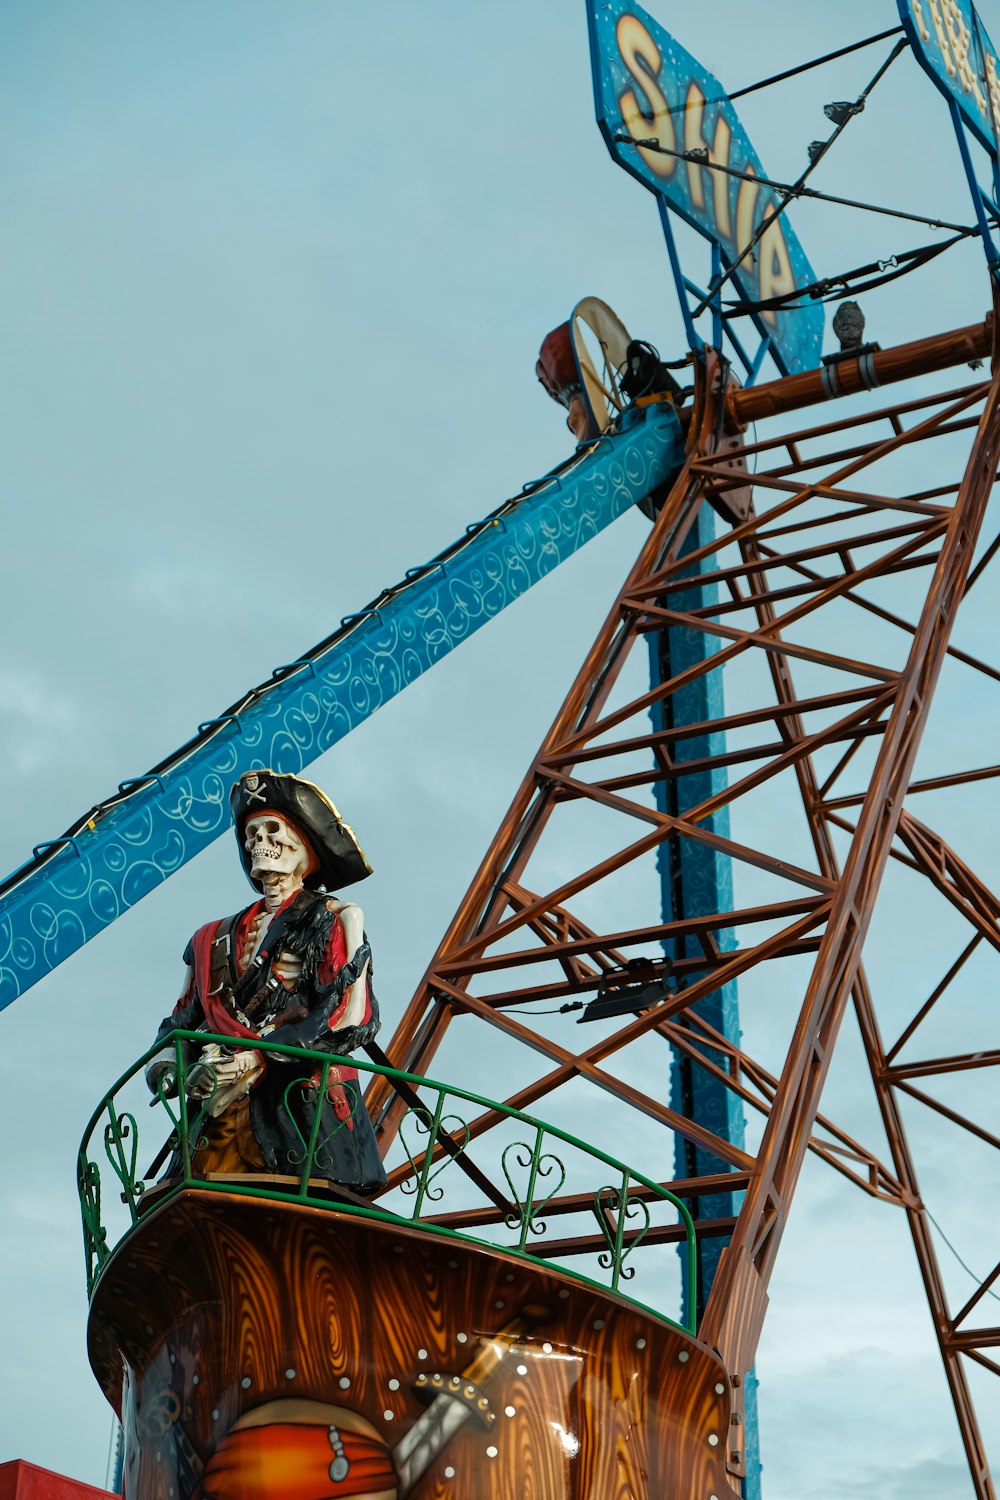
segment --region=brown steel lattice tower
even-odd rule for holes
[[[997,1375],[1000,1329],[985,1316],[999,1264],[961,1307],[949,1303],[901,1110],[916,1103],[987,1149],[1000,1148],[998,1133],[942,1092],[952,1076],[997,1066],[1000,1050],[924,1048],[931,1021],[960,1037],[960,992],[967,968],[1000,950],[999,898],[913,809],[921,793],[1000,775],[971,745],[954,744],[954,766],[917,781],[914,766],[941,670],[956,661],[979,683],[1000,682],[1000,671],[950,644],[957,613],[1000,542],[972,561],[999,460],[1000,370],[952,385],[939,373],[991,356],[991,318],[984,324],[740,392],[712,352],[700,367],[685,463],[387,1050],[394,1066],[425,1075],[442,1046],[466,1066],[470,1083],[503,1079],[508,1105],[556,1119],[569,1097],[590,1138],[628,1133],[664,1185],[691,1205],[699,1237],[720,1239],[725,1248],[697,1336],[722,1356],[736,1395],[726,1463],[734,1485],[744,1470],[739,1391],[755,1359],[773,1267],[807,1151],[907,1217],[977,1497],[996,1497],[967,1379],[967,1360]],[[868,983],[861,953],[889,870],[948,909],[940,928],[953,950],[920,992]],[[562,1189],[547,1202],[538,1254],[596,1256],[615,1232],[666,1276],[667,1245],[682,1233],[640,1212],[650,1195],[638,1188],[627,1206],[597,1208],[601,1232],[561,1233],[589,1205]],[[670,922],[647,910],[648,861],[674,844],[705,846],[731,857],[735,874],[732,908]],[[831,1060],[847,1009],[855,1011],[885,1134],[875,1151],[819,1111]],[[743,1144],[685,1116],[668,1094],[671,1052],[721,1081],[756,1121]],[[435,1151],[460,1151],[481,1202],[442,1213],[438,1222],[467,1231],[504,1219],[505,1198],[475,1164],[476,1142],[504,1123],[498,1111],[484,1110],[459,1144],[444,1131]],[[784,1033],[769,1066],[711,1028],[696,1003],[736,979],[751,1036],[756,1006]],[[635,668],[645,636],[676,629],[703,634],[715,652],[650,690]],[[710,724],[675,726],[649,710],[725,663],[730,704]],[[377,1078],[368,1095],[390,1163],[405,1102]],[[662,789],[705,770],[717,773],[718,791],[675,815]],[[694,1144],[713,1169],[680,1181],[669,1171],[676,1135]],[[721,516],[715,541],[680,555],[704,505]],[[921,378],[901,402],[849,399],[866,388]],[[698,1205],[722,1191],[738,1193],[736,1214],[705,1218]],[[580,1001],[626,999],[579,1030]],[[691,564],[718,596],[690,608]],[[809,428],[791,431],[790,413],[824,403]],[[683,957],[666,962],[663,945],[684,938]],[[692,759],[691,743],[708,738],[709,754]]]

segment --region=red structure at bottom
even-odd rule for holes
[[[21,1460],[0,1464],[0,1500],[103,1500],[110,1492],[66,1477]]]

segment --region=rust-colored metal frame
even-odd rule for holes
[[[1000,1329],[969,1326],[1000,1272],[999,1264],[957,1313],[951,1313],[899,1106],[901,1094],[922,1102],[998,1149],[1000,1138],[917,1088],[914,1079],[997,1064],[998,1051],[903,1062],[900,1054],[980,942],[1000,949],[1000,902],[943,841],[904,810],[906,793],[997,775],[996,765],[911,785],[915,759],[941,667],[949,653],[996,681],[1000,672],[949,644],[959,604],[1000,541],[973,570],[973,554],[1000,457],[1000,376],[747,443],[742,425],[859,388],[863,375],[847,360],[836,378],[798,377],[745,393],[734,390],[711,350],[699,374],[686,463],[387,1049],[395,1067],[425,1073],[451,1022],[461,1016],[497,1028],[550,1065],[519,1088],[507,1103],[526,1110],[571,1079],[586,1081],[712,1154],[717,1171],[665,1185],[691,1201],[699,1234],[728,1240],[698,1334],[721,1354],[737,1388],[754,1361],[777,1251],[805,1154],[810,1149],[867,1192],[897,1204],[907,1215],[978,1500],[996,1500],[963,1364],[966,1357],[999,1375]],[[889,857],[922,872],[974,929],[971,943],[892,1046],[883,1041],[860,955]],[[700,841],[782,882],[784,898],[717,914],[597,932],[569,909],[575,898],[672,839]],[[774,1076],[691,1011],[696,1000],[761,967],[803,955],[812,964],[780,1076]],[[743,1149],[628,1081],[615,1059],[638,1038],[663,1039],[721,1080],[766,1122],[758,1150]],[[820,1113],[820,1099],[845,1010],[854,1003],[888,1140],[888,1163]],[[652,730],[648,710],[696,676],[751,653],[765,661],[774,699],[703,725]],[[532,889],[530,868],[556,809],[586,803],[612,811],[630,831],[616,852],[543,891]],[[716,827],[716,817],[785,773],[794,777],[814,852],[808,867],[782,853],[782,828],[768,829],[768,842],[741,843]],[[530,1022],[534,1001],[574,1004],[637,981],[660,985],[660,999],[576,1051]],[[660,685],[609,708],[630,649],[649,632],[670,628],[703,631],[718,645],[714,655]],[[964,433],[971,442],[962,481],[912,494],[863,487],[865,473],[938,439]],[[878,355],[880,380],[901,379],[983,356],[992,336],[987,323]],[[893,627],[906,649],[889,664],[849,656],[819,634],[827,610],[847,603]],[[651,784],[695,771],[720,770],[734,779],[679,818],[656,808]],[[907,621],[877,596],[880,583],[922,570],[928,575],[918,619]],[[368,1097],[385,1152],[390,1150],[405,1103],[376,1081]],[[698,507],[711,502],[726,522],[717,541],[680,557]],[[698,1220],[698,1199],[719,1189],[746,1193],[735,1218]],[[700,583],[719,586],[719,602],[691,611],[671,607],[675,595],[691,587],[691,564],[701,564]],[[837,796],[842,775],[867,744],[878,745],[866,791]],[[503,1194],[485,1206],[441,1217],[457,1229],[504,1215]],[[697,941],[701,956],[669,963],[648,953],[683,935]],[[591,1253],[601,1247],[600,1235],[538,1242],[538,1251]],[[725,751],[691,758],[689,742],[716,731],[728,735]],[[793,670],[831,674],[827,692],[797,693]],[[567,1193],[546,1206],[555,1221],[581,1206]],[[470,1122],[470,1142],[499,1123],[495,1111]],[[738,1435],[728,1453],[734,1482],[745,1469]],[[650,1231],[646,1245],[671,1239],[674,1229]],[[735,561],[711,563],[724,548]]]

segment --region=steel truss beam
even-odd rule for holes
[[[506,1103],[529,1110],[571,1081],[602,1093],[709,1154],[707,1173],[668,1185],[691,1202],[699,1234],[727,1239],[698,1335],[719,1350],[738,1386],[753,1363],[775,1260],[805,1154],[810,1149],[867,1192],[898,1206],[907,1216],[978,1498],[996,1500],[962,1359],[996,1372],[997,1328],[969,1326],[1000,1273],[998,1265],[956,1315],[951,1314],[901,1112],[901,1095],[920,1102],[995,1148],[1000,1139],[916,1086],[913,1080],[997,1065],[996,1051],[911,1060],[900,1056],[982,942],[1000,949],[999,898],[903,806],[939,672],[949,654],[993,681],[998,671],[949,645],[952,628],[971,575],[974,548],[1000,459],[1000,377],[745,445],[725,427],[742,400],[709,350],[701,376],[684,467],[387,1049],[395,1067],[426,1073],[456,1018],[471,1052],[487,1043],[481,1022],[526,1049],[525,1081]],[[922,875],[974,928],[972,942],[887,1051],[860,956],[890,854]],[[738,902],[714,916],[622,925],[603,894],[671,841],[699,841],[732,857],[737,885],[765,881],[771,899]],[[666,1054],[660,1092],[636,1083],[625,1053],[637,1042],[656,1060],[663,1041],[714,1076],[765,1120],[759,1145],[745,1150],[666,1105]],[[786,974],[803,976],[778,1076],[706,1024],[691,1007],[737,977],[759,994]],[[820,1113],[820,1099],[845,1011],[853,1002],[874,1081],[891,1165]],[[707,724],[654,729],[649,710],[728,661],[771,691]],[[669,628],[701,632],[717,649],[647,692],[629,693],[626,663],[643,636]],[[970,443],[963,480],[917,494],[887,492],[883,476],[942,438]],[[601,815],[613,848],[568,869],[555,824]],[[716,770],[718,789],[678,817],[661,811],[654,784]],[[569,1021],[538,1020],[540,1000],[571,1010],[619,995],[623,1013],[581,1035]],[[379,1079],[367,1096],[387,1154],[406,1105]],[[681,554],[699,508],[709,502],[728,520],[717,540]],[[844,613],[881,620],[878,644],[862,657],[849,654]],[[721,1189],[746,1194],[736,1219],[698,1219],[698,1201]],[[789,836],[793,820],[753,817],[751,809],[780,790],[796,807],[807,838]],[[721,590],[717,603],[683,611],[671,602],[691,584],[692,568]],[[488,1201],[441,1217],[455,1229],[499,1220],[503,1210]],[[601,1247],[599,1235],[539,1239],[539,1252],[588,1254]],[[889,606],[901,578],[924,577],[912,623]],[[578,1212],[581,1195],[566,1192],[546,1205],[547,1218]],[[766,414],[792,381],[745,395]],[[867,790],[839,796],[845,778],[867,759]],[[468,1126],[468,1146],[501,1122],[488,1110]],[[933,778],[936,787],[995,773],[993,768]],[[745,1471],[738,1439],[728,1455],[734,1479]],[[682,958],[668,964],[663,945],[683,936]],[[929,341],[927,368],[941,368],[941,341]],[[676,1232],[661,1225],[643,1243],[667,1243]],[[913,345],[908,372],[920,373]]]

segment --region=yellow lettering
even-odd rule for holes
[[[754,232],[757,206],[760,193],[760,183],[752,180],[755,175],[753,165],[748,165],[746,169],[748,177],[741,180],[737,203],[736,245],[738,254],[750,243]],[[739,264],[739,269],[745,277],[753,274],[755,255],[751,251]]]
[[[616,39],[623,62],[642,92],[651,109],[651,116],[645,113],[634,92],[630,90],[621,95],[618,102],[625,130],[634,138],[655,138],[660,146],[669,151],[676,151],[676,136],[670,108],[656,81],[662,66],[662,59],[652,36],[634,15],[624,14],[617,22]],[[671,177],[676,170],[677,158],[639,147],[639,155],[658,177]]]
[[[958,77],[964,91],[973,97],[980,111],[985,115],[987,107],[977,74],[969,59],[971,33],[960,8],[956,0],[940,0],[945,28]]]
[[[923,11],[921,0],[911,0],[912,10],[917,23],[918,29],[922,40],[926,42],[930,39],[930,32]]]
[[[925,4],[930,15],[943,64],[950,78],[956,79],[964,92],[972,97],[981,113],[988,118],[988,104],[981,86],[981,78],[969,55],[972,36],[958,0],[911,0],[912,9],[922,41],[929,42],[931,35],[924,12]],[[987,76],[991,64],[987,59]]]
[[[760,297],[763,301],[795,291],[796,285],[781,220],[777,218],[769,224],[762,237],[760,245]],[[763,319],[772,325],[776,325],[778,318],[777,310],[769,309],[762,312]]]
[[[986,72],[991,112],[990,120],[994,133],[1000,132],[1000,81],[997,74],[995,58],[991,53],[986,53]]]
[[[703,126],[705,95],[695,83],[691,83],[687,96],[685,116],[685,150],[708,149],[710,162],[728,167],[731,142],[731,130],[722,112],[718,114],[712,144],[704,139]],[[731,179],[722,171],[711,171],[715,225],[719,234],[732,240],[732,223],[730,205]],[[688,162],[690,196],[695,207],[703,210],[705,203],[703,175],[705,169],[693,162]]]
[[[949,75],[954,77],[956,70],[949,43],[945,17],[942,11],[942,0],[926,0],[946,70]]]

